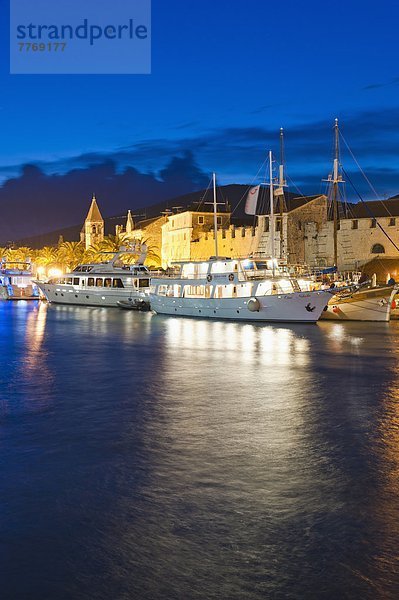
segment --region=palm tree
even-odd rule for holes
[[[57,253],[57,257],[59,262],[65,270],[70,270],[74,268],[77,264],[82,263],[85,252],[84,244],[81,242],[70,242],[66,241],[68,242],[63,242],[59,245]]]
[[[6,254],[8,261],[13,262],[17,262],[24,263],[28,262],[28,259],[32,259],[34,252],[31,248],[27,247],[20,247],[13,249],[9,249]]]
[[[58,261],[58,255],[57,248],[47,246],[37,251],[35,259],[35,263],[39,266],[50,267],[56,266]]]
[[[0,247],[0,261],[3,258],[7,258],[8,248],[4,247]]]
[[[111,235],[105,236],[102,242],[100,242],[100,246],[103,251],[114,252],[118,252],[121,247],[126,246],[128,240],[126,234],[119,234],[117,235]]]
[[[102,242],[97,242],[90,245],[88,249],[84,251],[82,262],[92,263],[96,263],[104,261],[104,251],[102,248]]]

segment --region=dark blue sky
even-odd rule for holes
[[[302,192],[320,191],[320,180],[329,172],[332,149],[332,129],[334,118],[339,117],[342,131],[381,196],[399,193],[399,73],[397,40],[399,7],[395,0],[359,0],[324,2],[312,0],[275,2],[264,0],[231,1],[227,0],[152,0],[152,28],[153,50],[152,74],[147,76],[20,76],[8,74],[7,1],[0,0],[2,23],[0,75],[0,181],[16,175],[24,163],[36,163],[47,173],[62,173],[74,167],[84,168],[105,158],[113,158],[121,168],[129,164],[141,171],[159,173],[172,158],[190,150],[200,168],[206,173],[216,170],[220,183],[252,182],[269,148],[278,149],[278,130],[283,125],[286,133],[286,152],[289,174]],[[347,171],[355,167],[345,152],[343,156]]]

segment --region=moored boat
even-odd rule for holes
[[[397,290],[397,286],[382,286],[360,289],[344,289],[332,297],[321,316],[321,319],[332,320],[381,321],[386,322],[390,320],[391,312],[394,299]]]
[[[0,299],[7,300],[37,300],[39,296],[39,290],[34,281],[32,270],[32,265],[30,261],[22,262],[10,262],[2,258],[0,265]]]
[[[123,248],[118,252],[112,253],[112,258],[105,262],[79,265],[72,271],[60,277],[51,279],[47,281],[36,281],[37,285],[48,301],[55,304],[63,304],[87,306],[117,307],[119,302],[125,302],[132,303],[136,300],[148,301],[148,297],[150,281],[150,270],[143,264],[146,256],[146,247],[142,246],[142,254],[134,264],[127,264],[123,263],[123,257],[133,252]]]
[[[300,280],[292,277],[270,261],[264,263],[248,260],[213,258],[207,261],[199,262],[181,263],[175,266],[176,273],[152,278],[150,293],[151,309],[160,314],[221,319],[227,319],[237,321],[283,322],[299,322],[314,323],[318,320],[331,296],[331,290],[312,290],[312,278]]]

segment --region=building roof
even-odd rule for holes
[[[301,207],[310,202],[318,198],[323,197],[321,196],[323,195],[320,194],[311,196],[289,197],[289,195],[285,200],[286,205],[287,209],[287,212],[291,212],[291,211]]]
[[[103,219],[99,209],[97,203],[95,196],[93,196],[90,208],[88,214],[86,218],[86,221],[96,222],[101,221],[103,221]]]
[[[398,196],[385,200],[381,200],[353,203],[347,203],[348,213],[348,218],[366,218],[389,217],[399,216],[399,197]]]

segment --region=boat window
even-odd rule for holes
[[[119,278],[115,278],[117,279],[113,279],[113,287],[116,288],[123,288],[124,286],[122,280]]]
[[[66,280],[66,284],[67,284],[71,285],[72,283],[72,278],[67,278]]]
[[[199,285],[195,286],[187,285],[185,286],[184,287],[184,297],[204,297],[205,295],[205,286],[203,285]],[[181,286],[176,286],[179,287]]]
[[[237,287],[229,283],[229,285],[220,285],[216,286],[215,291],[214,297],[217,298],[231,298],[235,296],[235,294],[234,289]]]
[[[97,278],[96,281],[96,287],[102,287],[103,285],[103,279],[101,278]]]
[[[256,291],[255,292],[256,295],[270,295],[272,292],[272,283],[269,279],[260,283],[259,284]]]
[[[161,296],[166,296],[167,288],[169,286],[163,285],[159,285],[158,288],[158,295]]]
[[[204,216],[199,216],[198,219],[198,224],[204,224]]]
[[[217,218],[217,225],[221,225],[222,223],[222,218],[223,217],[219,216]]]
[[[139,288],[145,288],[149,287],[149,279],[139,279]]]
[[[111,278],[108,278],[104,279],[104,287],[110,288],[111,286],[112,288],[112,282]]]
[[[87,281],[87,285],[90,286],[94,286],[94,278],[90,277],[89,277]]]
[[[211,263],[211,273],[218,273],[222,274],[226,273],[230,273],[235,270],[236,261],[232,261],[230,260],[225,262],[220,260],[215,262]]]
[[[73,284],[75,285],[79,285],[79,277],[75,277],[73,280]]]

